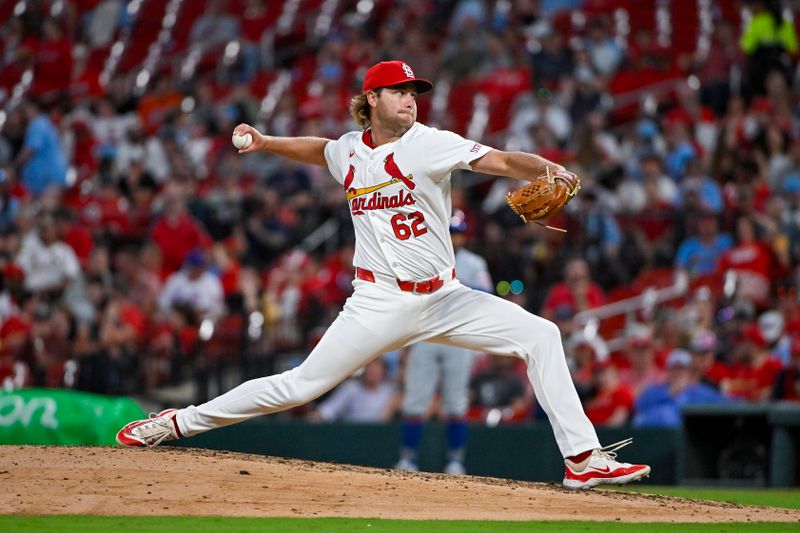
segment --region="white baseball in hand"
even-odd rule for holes
[[[235,133],[232,136],[232,143],[236,148],[241,149],[245,149],[251,145],[253,141],[252,135],[250,133],[246,133],[243,135]]]

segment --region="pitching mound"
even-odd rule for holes
[[[337,517],[370,517],[408,519],[531,520],[596,520],[697,522],[800,521],[800,511],[690,501],[684,499],[596,490],[583,492],[566,491],[559,486],[484,478],[402,473],[396,471],[183,448],[138,449],[0,446],[0,514],[182,515]]]

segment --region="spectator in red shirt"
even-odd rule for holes
[[[269,3],[262,0],[246,0],[244,10],[241,15],[242,36],[246,42],[258,45],[265,30],[269,27],[269,23],[275,18],[276,10],[267,5]]]
[[[723,275],[728,272],[734,272],[737,277],[737,292],[739,296],[752,302],[758,306],[764,306],[768,304],[770,295],[770,278],[772,267],[772,254],[768,245],[757,239],[754,223],[749,217],[740,217],[736,224],[736,230],[737,244],[723,254],[718,267],[719,272]]]
[[[320,269],[316,274],[320,285],[320,292],[319,297],[324,304],[329,306],[338,307],[342,305],[346,299],[353,291],[351,281],[354,276],[354,268],[352,264],[353,249],[351,245],[346,245],[324,261]]]
[[[68,90],[72,78],[73,58],[73,41],[65,35],[60,25],[53,18],[46,18],[42,24],[42,39],[35,42],[32,46],[34,57],[33,80],[30,93],[43,100],[52,102]]]
[[[97,155],[99,144],[88,124],[84,119],[76,119],[72,121],[71,127],[73,136],[73,145],[71,157],[72,166],[77,170],[77,182],[81,182],[92,177],[98,171],[99,163]]]
[[[596,365],[594,373],[595,387],[595,394],[588,402],[585,407],[586,414],[593,424],[608,426],[621,426],[628,422],[632,414],[635,397],[632,389],[627,385],[620,383],[617,369],[608,361]]]
[[[231,296],[240,292],[239,277],[241,266],[231,250],[223,243],[218,242],[213,245],[211,253],[213,264],[220,279],[224,294],[226,298]]]
[[[169,184],[165,193],[166,200],[162,209],[163,214],[154,225],[151,233],[151,237],[161,251],[162,257],[162,272],[164,276],[168,275],[180,269],[188,252],[196,247],[205,248],[211,244],[211,240],[199,223],[187,210],[180,189],[174,184]]]
[[[550,291],[543,306],[542,315],[549,319],[553,318],[557,309],[567,308],[576,313],[601,306],[605,303],[605,296],[602,289],[596,284],[591,279],[587,262],[581,258],[573,258],[566,264],[564,281],[553,286]]]
[[[121,293],[117,292],[106,305],[100,323],[100,340],[111,358],[132,358],[145,332],[147,324],[146,317],[139,307],[129,298]]]
[[[63,236],[61,240],[72,248],[80,262],[84,267],[94,247],[94,243],[92,235],[84,224],[76,223],[73,214],[67,209],[59,209],[55,214],[55,218],[58,233]]]
[[[782,367],[780,361],[770,355],[766,347],[766,342],[755,324],[745,328],[744,335],[739,345],[734,348],[733,359],[728,377],[722,381],[722,390],[728,397],[755,401],[763,401],[770,397],[775,380]]]

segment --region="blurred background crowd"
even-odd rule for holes
[[[678,425],[682,404],[800,399],[800,79],[797,68],[796,12],[779,1],[697,0],[0,0],[0,380],[6,388],[41,386],[135,395],[156,402],[199,402],[248,378],[287,369],[301,362],[351,293],[353,232],[342,190],[323,168],[295,164],[264,155],[239,156],[229,143],[233,126],[244,121],[274,135],[338,136],[355,128],[346,110],[367,66],[384,59],[402,59],[435,85],[432,95],[419,98],[419,120],[498,148],[536,152],[567,166],[583,178],[583,191],[552,224],[567,229],[567,234],[521,223],[504,204],[511,180],[465,172],[453,175],[453,204],[466,214],[468,247],[486,258],[498,294],[560,325],[573,376],[589,416],[597,424]],[[389,354],[319,403],[284,415],[368,421],[392,419],[400,401],[404,353]],[[469,419],[493,424],[542,418],[520,361],[480,355],[473,370]]]

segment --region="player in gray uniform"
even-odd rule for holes
[[[437,388],[441,383],[441,405],[443,413],[446,417],[447,448],[447,460],[444,472],[448,474],[465,474],[464,460],[467,437],[467,428],[464,416],[468,408],[468,393],[470,373],[473,365],[475,352],[460,347],[424,342],[412,345],[409,350],[405,373],[400,459],[396,466],[399,470],[418,471],[417,457],[424,426],[424,416],[430,405]],[[464,232],[467,228],[465,214],[460,210],[455,210],[450,222],[450,231],[455,254],[455,266],[459,281],[468,287],[485,292],[492,292],[492,282],[486,262],[481,256],[465,248],[467,237]]]

